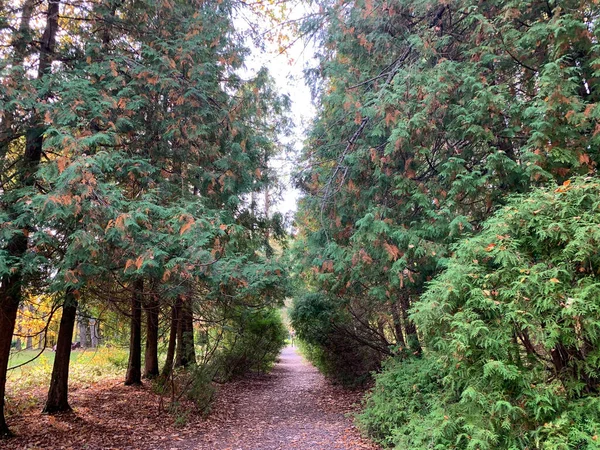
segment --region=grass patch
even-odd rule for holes
[[[22,366],[8,371],[6,409],[9,416],[20,413],[36,405],[49,386],[55,355],[52,351],[46,350],[36,359]],[[112,379],[123,376],[126,368],[128,355],[127,350],[116,348],[98,348],[72,351],[71,358],[69,383],[71,388],[85,388],[105,379]],[[39,354],[39,350],[25,350],[12,353],[9,362],[9,367],[15,367],[27,362]]]

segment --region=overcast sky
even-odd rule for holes
[[[291,113],[295,125],[291,138],[281,138],[292,144],[297,152],[301,149],[307,127],[315,113],[309,88],[305,83],[303,71],[307,65],[313,65],[314,48],[309,43],[299,40],[284,53],[280,53],[277,44],[267,44],[267,50],[263,52],[250,43],[246,44],[252,49],[252,55],[247,59],[246,68],[249,74],[254,73],[263,66],[267,67],[275,80],[280,92],[289,96],[292,102]],[[283,197],[278,204],[274,205],[274,209],[284,214],[295,211],[299,192],[292,188],[289,177],[294,168],[294,163],[291,155],[283,155],[271,163],[278,172],[281,180],[286,186]],[[288,19],[294,20],[304,16],[307,12],[306,7],[301,5],[292,6]],[[248,26],[246,22],[253,20],[249,17],[235,19],[237,29],[244,29]]]

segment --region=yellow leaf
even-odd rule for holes
[[[550,282],[555,283],[559,283],[560,281],[556,278],[552,278],[551,277]]]

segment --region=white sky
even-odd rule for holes
[[[291,100],[291,116],[294,122],[294,128],[290,137],[281,137],[281,140],[292,145],[297,154],[301,149],[306,131],[316,111],[311,101],[310,91],[304,80],[303,69],[313,63],[314,50],[311,43],[306,43],[300,39],[281,55],[275,43],[266,45],[266,51],[259,50],[251,43],[246,43],[253,53],[246,59],[246,68],[249,75],[255,72],[262,67],[267,67],[271,75],[274,79],[281,94],[287,94]],[[300,193],[291,186],[290,175],[294,169],[293,155],[283,154],[276,159],[272,161],[272,167],[277,170],[280,180],[285,186],[282,199],[277,203],[273,204],[273,209],[285,215],[285,214],[296,211],[296,206]],[[290,8],[288,20],[294,20],[304,16],[308,11],[305,5],[293,5],[294,2],[289,2]],[[235,19],[235,24],[238,29],[244,29],[248,27],[243,18]],[[253,23],[254,26],[264,27],[266,25]],[[252,20],[249,16],[246,20]]]

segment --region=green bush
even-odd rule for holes
[[[214,369],[212,364],[208,363],[186,368],[176,368],[172,370],[167,379],[161,376],[152,380],[152,387],[154,392],[168,399],[167,408],[170,414],[174,417],[176,425],[182,426],[186,424],[190,414],[194,409],[204,415],[209,413],[216,390],[213,384]],[[195,407],[190,407],[189,403],[183,402],[184,399],[192,401]]]
[[[539,189],[527,196],[518,196],[487,221],[479,234],[458,244],[445,272],[430,283],[428,290],[413,307],[412,317],[424,336],[427,350],[422,360],[388,362],[367,402],[367,407],[360,419],[363,427],[385,444],[410,449],[448,448],[465,449],[529,449],[550,450],[599,448],[600,420],[600,281],[600,183],[592,179],[578,179],[554,189]]]
[[[443,386],[444,367],[437,359],[425,357],[416,358],[412,357],[407,359],[391,358],[384,363],[381,373],[375,374],[375,384],[367,396],[364,411],[357,417],[360,428],[384,446],[410,449],[429,448],[429,444],[434,441],[439,448],[451,448],[451,442],[447,437],[446,429],[451,424],[443,405],[449,401],[444,401],[451,391]]]
[[[344,316],[343,309],[338,307],[323,295],[315,293],[310,293],[295,300],[289,316],[301,342],[301,350],[307,359],[313,363],[321,372],[333,381],[346,386],[361,386],[371,379],[371,372],[379,368],[382,355],[367,345],[363,345],[353,337],[344,331],[346,326],[351,328],[352,324],[348,317]]]
[[[213,376],[212,370],[207,366],[198,365],[190,374],[191,380],[188,390],[187,388],[187,398],[195,403],[196,407],[204,414],[208,414],[215,394],[215,388],[212,382]]]
[[[267,372],[275,362],[281,350],[285,345],[288,332],[282,321],[279,311],[272,309],[262,310],[244,310],[231,324],[225,334],[223,346],[216,358],[214,363],[216,367],[217,377],[224,381],[242,376],[249,372]]]

